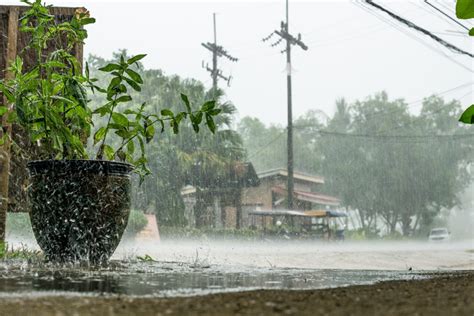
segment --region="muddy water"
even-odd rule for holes
[[[239,291],[251,289],[311,289],[373,283],[378,281],[424,277],[424,272],[433,271],[474,269],[474,244],[472,240],[437,244],[424,242],[326,243],[291,241],[286,242],[264,241],[257,242],[198,240],[164,240],[160,242],[135,242],[125,241],[120,245],[108,267],[92,268],[47,265],[43,263],[30,263],[21,260],[0,262],[0,296],[22,295],[42,295],[113,294],[166,296],[197,295],[218,292]],[[141,261],[136,258],[147,256],[155,261]],[[35,243],[27,243],[27,248],[36,248]]]
[[[392,242],[388,241],[330,243],[326,242],[293,240],[286,241],[248,241],[182,240],[164,240],[159,243],[146,242],[134,243],[122,242],[113,257],[118,259],[126,257],[147,254],[160,260],[190,262],[196,261],[221,265],[242,265],[259,267],[288,268],[366,270],[394,270],[405,271],[409,269],[416,270],[457,270],[474,269],[474,240],[469,240],[438,243],[403,241]]]
[[[378,281],[396,279],[409,279],[421,277],[418,273],[387,271],[321,270],[301,269],[262,268],[222,265],[197,266],[175,262],[135,262],[113,261],[108,268],[88,269],[77,267],[56,267],[39,264],[34,265],[19,261],[13,261],[0,264],[0,296],[23,295],[49,295],[59,292],[66,295],[74,293],[101,294],[112,294],[170,296],[204,294],[208,293],[255,289],[309,289],[335,287],[357,284],[368,284]]]

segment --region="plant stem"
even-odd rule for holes
[[[105,135],[104,133],[104,138],[101,145],[99,146],[99,150],[97,155],[96,157],[101,160],[103,157],[103,148],[105,145],[105,143],[109,129],[109,126],[111,121],[112,115],[114,112],[114,110],[117,105],[116,101],[118,97],[117,93],[114,97],[114,98],[110,113],[106,126]]]

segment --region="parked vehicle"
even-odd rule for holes
[[[447,228],[434,228],[430,231],[429,238],[428,236],[429,241],[446,241],[450,240],[450,233]]]

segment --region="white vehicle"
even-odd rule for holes
[[[428,236],[429,241],[448,241],[450,238],[450,233],[447,228],[434,228],[430,231],[429,238]]]

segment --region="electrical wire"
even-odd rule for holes
[[[437,42],[449,49],[455,52],[466,55],[474,59],[474,54],[465,51],[461,49],[456,46],[449,43],[425,29],[417,25],[410,21],[405,19],[370,0],[365,0],[366,3],[382,11],[387,14],[394,19],[404,24],[409,27],[414,29],[428,36]]]
[[[256,152],[249,156],[247,159],[250,160],[250,159],[255,157],[265,150],[268,147],[278,140],[283,134],[284,136],[284,131],[281,131],[279,134],[262,147]]]
[[[454,59],[442,51],[435,48],[419,38],[408,32],[392,21],[374,12],[370,9],[364,6],[361,2],[356,1],[352,3],[361,9],[383,21],[391,25],[402,33],[416,41],[434,52],[446,58],[460,67],[466,70],[471,73],[474,73],[473,69],[468,67]]]
[[[425,0],[424,3],[425,3],[431,7],[435,10],[437,11],[447,18],[463,28],[468,31],[470,30],[470,29],[455,19],[453,18],[448,14],[432,4],[429,1]]]

